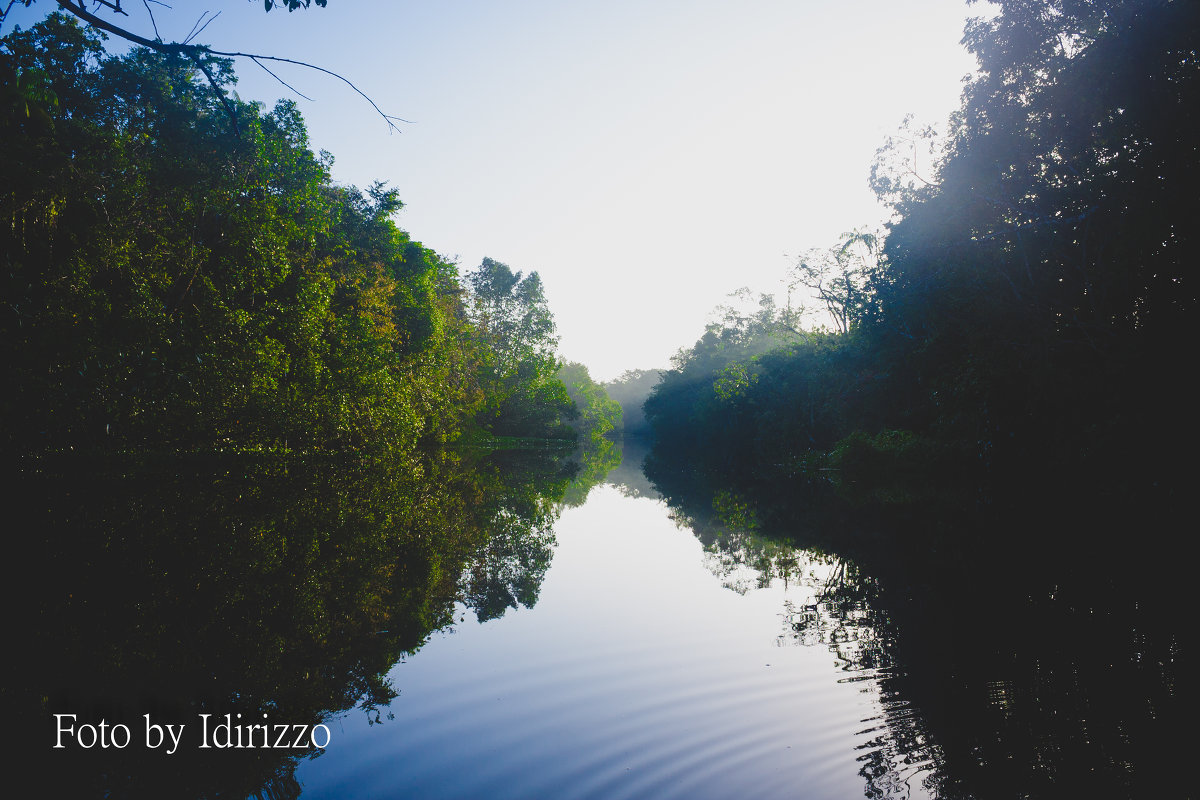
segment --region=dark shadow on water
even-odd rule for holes
[[[704,543],[716,574],[734,575],[747,565],[761,583],[795,574],[797,564],[824,563],[826,580],[813,603],[785,608],[781,642],[826,646],[836,655],[850,679],[878,681],[884,715],[863,723],[868,737],[860,755],[866,797],[908,797],[916,786],[938,798],[1190,797],[1192,694],[1186,666],[1191,660],[1190,566],[1179,556],[1180,532],[1173,509],[1092,494],[1057,498],[1038,487],[1010,487],[1011,502],[975,509],[970,502],[852,506],[825,484],[793,478],[755,482],[742,475],[705,474],[688,461],[655,451],[646,471],[678,519]]]
[[[661,495],[644,473],[643,464],[650,451],[649,440],[627,435],[620,443],[622,454],[621,462],[607,474],[606,481],[614,486],[626,497],[660,499]]]
[[[41,776],[48,797],[297,797],[294,773],[298,759],[320,757],[321,749],[296,733],[281,750],[259,730],[254,748],[201,748],[201,714],[208,714],[209,745],[225,717],[251,742],[250,724],[314,726],[352,708],[373,722],[388,723],[387,705],[398,693],[385,676],[400,657],[418,650],[433,632],[453,625],[455,603],[466,603],[482,621],[534,602],[553,551],[552,523],[573,471],[554,453],[442,453],[383,469],[312,458],[237,456],[59,456],[20,464],[5,482],[13,498],[8,508],[5,605],[10,623],[5,650],[6,760],[22,774]],[[176,753],[146,746],[147,713],[153,725],[185,725]],[[99,723],[128,726],[131,742],[124,747],[83,746]],[[56,749],[56,714],[79,727]]]
[[[464,603],[482,622],[535,602],[555,548],[552,526],[560,511],[605,481],[628,497],[664,499],[676,521],[699,537],[709,569],[730,589],[743,592],[777,581],[808,582],[812,599],[781,607],[778,644],[828,647],[850,682],[864,681],[880,698],[881,717],[863,721],[858,757],[867,797],[1187,797],[1191,710],[1191,577],[1171,508],[1091,497],[1053,505],[1031,487],[1008,506],[959,504],[849,505],[820,483],[707,475],[631,439],[576,454],[548,451],[431,454],[397,469],[276,456],[61,456],[18,465],[5,481],[9,494],[4,603],[8,616],[2,701],[8,714],[5,757],[25,774],[43,776],[48,795],[68,797],[296,797],[298,760],[321,757],[319,747],[199,749],[200,714],[216,722],[314,725],[346,712],[391,725],[388,703],[403,689],[385,678],[394,663],[455,623],[455,604]],[[126,724],[133,740],[127,748],[53,748],[56,714],[75,714],[75,724]],[[145,746],[145,714],[156,724],[186,725],[177,753]]]

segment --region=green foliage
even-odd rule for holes
[[[717,398],[723,401],[731,402],[745,396],[748,391],[757,381],[760,376],[749,371],[745,363],[736,362],[725,367],[716,373],[717,377],[713,384],[713,389]]]
[[[723,459],[739,450],[736,439],[752,435],[750,417],[740,411],[747,407],[740,401],[750,396],[755,386],[760,384],[759,357],[787,343],[799,341],[802,336],[792,329],[790,311],[777,309],[771,296],[760,295],[755,303],[748,290],[743,289],[733,295],[735,299],[752,302],[752,309],[746,313],[732,304],[718,309],[722,319],[707,326],[705,333],[690,349],[681,350],[672,360],[673,369],[664,372],[643,405],[646,418],[658,442],[686,449],[714,447]]]
[[[577,362],[566,362],[560,368],[557,375],[564,385],[578,412],[578,416],[575,426],[580,435],[588,440],[597,441],[606,436],[619,434],[622,428],[622,407],[609,397],[604,386],[593,381],[585,365]]]
[[[0,401],[6,444],[19,451],[95,447],[200,449],[339,450],[407,459],[418,445],[452,441],[477,423],[512,432],[555,431],[570,402],[555,373],[553,323],[536,274],[500,287],[506,267],[485,261],[489,276],[474,276],[474,305],[468,305],[455,267],[398,229],[392,218],[401,205],[396,192],[378,183],[366,191],[336,185],[330,177],[331,155],[312,153],[297,107],[284,101],[271,110],[216,95],[190,59],[138,48],[118,57],[104,55],[99,37],[57,13],[30,29],[9,34],[0,53],[0,131],[7,151],[0,167],[0,298],[0,370],[8,391]],[[204,66],[225,91],[235,82],[229,61],[207,57]],[[226,131],[227,102],[238,114],[240,136]]]
[[[734,317],[726,326],[712,325],[692,349],[676,357],[677,368],[664,374],[645,404],[646,414],[659,444],[729,466],[745,467],[758,460],[790,472],[806,459],[806,452],[827,447],[850,430],[848,418],[864,393],[882,378],[880,374],[868,368],[861,338],[854,334],[793,331],[788,313],[763,303],[763,313],[749,320]]]
[[[555,350],[558,341],[554,321],[547,304],[540,276],[535,272],[523,277],[504,264],[485,257],[479,268],[466,276],[471,292],[470,316],[476,327],[481,356],[479,363],[479,380],[487,399],[479,415],[486,428],[498,434],[520,436],[546,436],[554,438],[574,438],[564,419],[573,417],[574,406],[562,381],[557,378],[559,364]]]
[[[582,506],[593,488],[603,483],[612,471],[621,465],[623,453],[619,442],[603,438],[587,439],[575,454],[578,462],[578,470],[567,487],[563,499],[563,504],[568,507]]]

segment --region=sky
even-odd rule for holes
[[[887,216],[866,182],[877,149],[908,113],[924,123],[940,123],[955,108],[974,61],[960,44],[965,20],[987,10],[960,0],[605,0],[452,0],[374,3],[331,0],[326,8],[265,13],[259,0],[213,0],[189,7],[150,4],[163,39],[183,40],[204,11],[221,12],[196,39],[217,49],[260,53],[304,60],[347,77],[387,113],[410,120],[393,133],[362,96],[334,78],[300,67],[273,65],[275,73],[312,100],[305,100],[249,61],[238,62],[238,95],[245,100],[296,99],[309,127],[311,146],[334,154],[334,180],[365,187],[380,179],[397,188],[405,204],[396,221],[416,239],[470,271],[486,256],[542,277],[557,323],[562,357],[585,363],[596,380],[609,380],[627,369],[665,367],[673,353],[697,340],[715,308],[741,287],[785,296],[787,270],[800,252],[835,244],[844,230],[878,226]],[[126,0],[125,28],[153,37],[146,4]],[[31,9],[14,9],[4,28],[26,26],[54,8],[50,0],[37,0]]]

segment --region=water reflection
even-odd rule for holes
[[[8,753],[46,775],[55,796],[297,796],[296,760],[322,755],[317,748],[203,749],[200,714],[213,727],[228,714],[231,724],[316,725],[334,712],[355,708],[374,723],[398,692],[385,676],[396,660],[421,648],[432,632],[454,625],[456,603],[464,603],[484,620],[535,602],[550,558],[557,505],[579,468],[557,453],[470,454],[441,452],[401,470],[300,458],[69,456],[23,464],[10,478],[12,537],[5,598],[16,622],[8,653],[13,669],[3,688],[4,706],[19,724],[10,728]],[[82,725],[126,725],[134,735],[128,748],[85,746]],[[146,715],[157,725],[186,725],[175,753],[145,747]],[[52,749],[61,723],[56,714],[81,727],[78,740],[68,733],[64,749]],[[24,591],[32,574],[46,577]]]
[[[859,684],[837,682],[842,674],[818,648],[775,647],[780,622],[777,592],[736,594],[723,588],[704,565],[702,549],[690,531],[680,530],[661,503],[607,487],[593,491],[584,506],[564,511],[555,528],[557,546],[537,606],[482,625],[460,624],[452,635],[436,634],[421,652],[394,668],[392,678],[404,690],[391,707],[398,724],[375,729],[348,720],[338,749],[300,772],[306,790],[313,798],[399,795],[426,798],[680,798],[783,797],[844,798],[862,793],[855,748],[862,718],[878,712],[875,695],[864,695]]]
[[[779,647],[819,647],[831,653],[844,676],[841,680],[872,696],[875,714],[864,719],[855,746],[866,798],[905,798],[943,795],[942,752],[931,740],[922,715],[893,683],[898,673],[895,654],[895,631],[884,612],[879,583],[852,561],[814,546],[799,547],[792,540],[766,531],[755,496],[728,488],[715,488],[691,472],[665,473],[660,462],[652,473],[661,483],[677,526],[692,532],[703,546],[706,567],[726,589],[742,594],[775,586],[785,589],[778,613],[780,624],[774,643]]]
[[[938,511],[891,516],[824,503],[812,487],[739,485],[707,478],[655,455],[644,475],[645,447],[627,442],[590,453],[439,453],[401,470],[281,458],[65,459],[28,465],[7,480],[14,498],[5,603],[14,620],[2,700],[12,719],[5,754],[47,779],[47,792],[63,796],[313,796],[666,797],[941,797],[1180,796],[1189,744],[1174,733],[1188,720],[1186,581],[1182,568],[1152,548],[1113,548],[1095,519],[1038,518],[1044,523],[1089,532],[1094,548],[1050,548],[1043,528],[999,516],[990,524]],[[195,723],[199,714],[336,726],[337,749],[179,750],[49,750],[55,713],[75,713],[80,721]]]
[[[604,481],[616,488],[624,496],[631,499],[640,498],[661,499],[659,492],[652,482],[648,479],[643,469],[643,465],[650,452],[650,444],[643,439],[632,437],[620,441],[618,445],[621,450],[621,458],[618,464],[607,472]]]
[[[780,581],[801,583],[809,593],[784,601],[778,643],[827,647],[851,680],[878,694],[881,715],[865,722],[860,756],[867,797],[909,796],[913,792],[942,797],[1185,797],[1190,792],[1183,769],[1191,745],[1180,734],[1191,717],[1183,669],[1190,658],[1185,611],[1186,570],[1159,557],[1171,539],[1152,532],[1167,519],[1094,498],[1094,514],[1079,506],[1013,505],[973,511],[966,506],[890,509],[850,507],[808,483],[758,485],[700,474],[655,452],[647,470],[677,518],[705,545],[709,567],[731,589],[742,592]],[[1136,529],[1147,546],[1135,547],[1128,537]]]

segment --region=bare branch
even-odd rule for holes
[[[4,20],[8,15],[14,5],[21,1],[19,0],[10,0],[4,11],[0,13],[0,24],[2,24]]]
[[[183,44],[190,44],[192,40],[206,29],[211,22],[221,15],[221,11],[217,12],[205,22],[205,17],[211,12],[205,11],[194,25],[192,30],[184,40]]]
[[[125,16],[129,15],[120,7],[120,0],[113,2],[109,0],[92,0],[98,6],[104,6],[116,13]],[[82,0],[80,0],[80,7],[84,6]]]
[[[78,6],[66,0],[56,0],[59,7],[78,17],[93,26],[137,44],[163,52],[182,52],[187,48],[183,45],[164,43],[160,41],[151,40],[119,27],[87,11],[82,5],[82,0]]]
[[[184,43],[190,43],[190,41],[201,34],[208,26],[212,22],[221,15],[222,11],[218,11],[210,17],[193,35],[189,36],[187,41]]]
[[[182,43],[152,40],[115,25],[85,9],[84,1],[56,0],[58,6],[92,26],[136,44],[164,53],[185,55],[201,70],[220,99],[230,117],[236,132],[238,127],[235,109],[203,61],[202,56],[213,56],[250,59],[265,69],[261,61],[269,61],[296,65],[328,75],[342,82],[367,101],[388,126],[389,131],[401,132],[395,122],[413,124],[410,120],[385,113],[372,98],[341,74],[305,61],[261,54],[215,50],[206,45],[190,44],[190,40],[207,26],[215,16],[194,32]],[[125,14],[119,7],[119,0],[115,4],[104,0],[96,0],[104,5]],[[306,99],[310,99],[296,90],[272,72],[268,70],[282,84]]]
[[[184,51],[200,71],[204,74],[213,90],[221,101],[234,127],[235,134],[240,135],[240,126],[237,119],[236,110],[226,94],[217,83],[214,77],[198,53],[190,49]]]
[[[302,66],[331,76],[341,81],[366,100],[387,123],[390,129],[399,132],[399,128],[392,122],[393,120],[413,125],[412,121],[384,113],[372,99],[345,77],[335,72],[307,62],[287,58],[239,52],[230,52],[213,50],[205,46],[195,46],[207,54],[235,58],[246,58],[259,59]]]
[[[148,12],[155,34],[155,39],[161,41],[161,36],[158,30],[154,16],[149,4],[149,0],[143,0],[143,4]]]
[[[268,68],[255,56],[251,56],[250,59],[252,61],[283,85],[301,97],[312,102],[312,98],[305,95],[282,79],[274,72]]]
[[[188,44],[195,33],[197,28],[207,15],[210,12],[206,11],[202,13],[202,14],[193,25],[188,34],[184,37],[183,42],[184,44]]]

